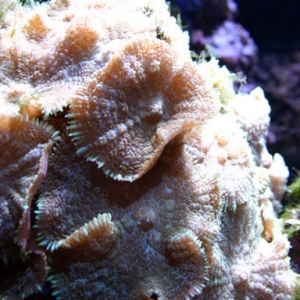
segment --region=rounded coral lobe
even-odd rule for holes
[[[78,153],[86,156],[89,160],[96,161],[99,167],[103,167],[105,173],[118,180],[132,181],[140,177],[154,165],[165,146],[171,139],[187,128],[201,123],[216,112],[217,106],[203,79],[192,62],[183,61],[179,56],[166,42],[153,38],[138,38],[126,44],[125,48],[114,55],[109,62],[106,67],[94,73],[92,80],[74,96],[71,102],[70,124],[69,131],[78,149]]]

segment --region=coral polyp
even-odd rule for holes
[[[98,165],[104,169],[106,174],[118,180],[125,180],[132,181],[142,176],[154,165],[167,143],[182,131],[202,123],[216,113],[219,107],[218,102],[213,97],[211,90],[205,84],[203,77],[191,62],[180,59],[178,54],[165,42],[154,38],[140,38],[128,42],[125,47],[115,54],[104,68],[94,73],[90,82],[71,99],[69,116],[70,120],[69,132],[78,148],[78,154],[84,154],[89,160],[96,161]]]
[[[230,71],[219,67],[216,59],[194,62],[190,57],[187,35],[176,24],[163,0],[85,0],[54,0],[48,3],[16,7],[12,1],[0,15],[0,70],[0,155],[1,197],[0,242],[1,248],[0,295],[5,299],[22,299],[41,290],[46,280],[50,282],[55,299],[147,300],[292,299],[296,284],[296,274],[290,269],[288,254],[289,244],[275,213],[285,188],[288,171],[280,154],[271,156],[266,149],[266,138],[269,121],[269,106],[262,90],[257,88],[247,95],[234,92]]]

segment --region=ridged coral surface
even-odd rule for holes
[[[0,257],[3,261],[0,273],[0,294],[4,299],[23,298],[41,289],[47,272],[53,295],[58,299],[154,300],[275,299],[293,299],[297,276],[290,270],[288,254],[289,245],[276,217],[288,174],[280,154],[271,157],[265,146],[270,110],[262,90],[257,88],[248,95],[236,94],[232,86],[232,75],[213,58],[194,62],[190,58],[187,35],[181,31],[162,0],[58,1],[24,8],[9,2],[1,8],[0,19],[0,162],[1,188]]]

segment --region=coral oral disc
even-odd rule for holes
[[[201,124],[216,113],[218,106],[204,80],[191,62],[182,60],[179,56],[166,42],[153,38],[146,37],[131,40],[127,43],[125,47],[115,54],[104,68],[94,73],[93,78],[71,101],[69,117],[70,121],[69,132],[77,146],[79,155],[84,155],[90,160],[95,161],[104,169],[106,174],[118,180],[133,181],[145,174],[154,165],[167,143],[182,131],[193,126]]]

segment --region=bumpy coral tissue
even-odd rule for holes
[[[22,299],[41,290],[47,279],[51,284],[52,294],[58,299],[157,300],[186,299],[293,299],[297,276],[290,270],[288,254],[289,244],[276,216],[288,174],[287,169],[280,155],[271,156],[265,146],[269,117],[269,106],[261,89],[257,88],[247,95],[234,92],[232,85],[233,76],[214,59],[195,62],[190,59],[187,34],[181,31],[162,0],[53,0],[48,3],[21,6],[12,1],[1,2],[0,25],[0,198],[0,241],[1,249],[0,294],[3,299]]]

